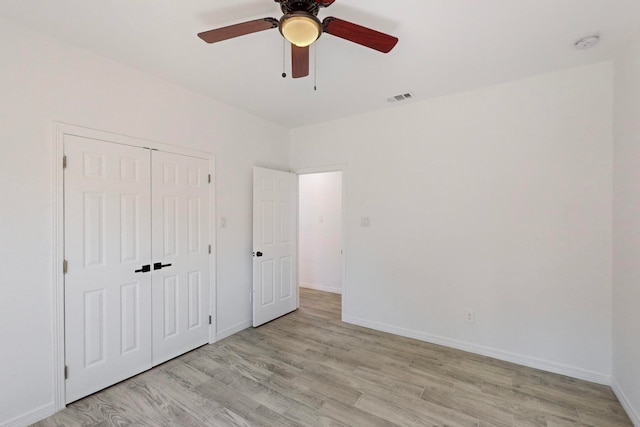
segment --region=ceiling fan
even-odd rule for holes
[[[329,34],[364,46],[385,53],[390,52],[398,42],[398,38],[340,19],[333,17],[327,17],[321,22],[317,17],[320,7],[330,7],[336,0],[273,0],[279,3],[283,14],[280,20],[273,18],[264,18],[245,22],[199,33],[198,36],[207,43],[214,43],[233,38],[278,27],[283,37],[291,43],[292,59],[292,74],[293,78],[309,76],[309,46],[315,42],[323,33]]]

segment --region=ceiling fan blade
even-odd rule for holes
[[[309,75],[309,47],[298,47],[291,43],[292,59],[292,78],[298,78],[305,77]]]
[[[253,33],[278,27],[278,23],[279,21],[274,18],[263,18],[255,20],[203,32],[199,33],[198,36],[207,43],[213,43]]]
[[[328,17],[323,20],[323,28],[324,32],[384,53],[390,52],[398,42],[398,38],[349,22],[333,17]]]

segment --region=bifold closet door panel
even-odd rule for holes
[[[152,151],[152,225],[153,257],[152,313],[153,321],[153,364],[156,365],[202,345],[208,343],[210,304],[209,223],[208,160],[158,151]]]
[[[150,150],[74,136],[65,135],[64,146],[67,166],[64,173],[64,201],[65,257],[68,266],[65,278],[65,361],[68,371],[66,383],[66,401],[71,402],[150,368],[152,350],[151,329],[151,273],[142,271],[144,265],[151,265],[151,237]]]

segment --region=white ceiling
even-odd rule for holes
[[[319,13],[319,18],[334,16],[396,36],[401,40],[394,50],[386,55],[326,34],[317,43],[317,92],[313,88],[313,46],[311,52],[311,76],[301,79],[282,78],[283,42],[278,30],[270,30],[210,45],[195,36],[199,32],[262,17],[281,17],[279,5],[271,0],[4,0],[0,4],[0,16],[138,69],[143,70],[290,128],[306,125],[373,110],[398,107],[386,101],[389,96],[410,91],[420,100],[607,59],[618,44],[629,38],[636,30],[640,21],[640,0],[339,0]],[[573,44],[578,38],[599,33],[603,39],[595,48],[585,51],[574,50]],[[290,74],[290,55],[287,47],[286,72]]]

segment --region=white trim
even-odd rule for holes
[[[209,327],[209,344],[217,342],[217,315],[219,311],[217,305],[218,298],[217,297],[217,220],[216,205],[217,207],[216,192],[217,179],[216,172],[216,157],[210,154],[209,161],[209,169],[211,177],[211,182],[209,185],[210,216],[209,220],[210,226],[210,235],[209,240],[211,247],[211,253],[209,257],[210,267],[210,281],[211,285],[210,292],[210,309],[211,323]]]
[[[346,164],[337,164],[335,165],[330,165],[309,167],[292,169],[293,173],[300,175],[321,173],[334,172],[346,172]]]
[[[252,326],[252,320],[248,320],[226,329],[222,331],[217,331],[217,342],[224,339],[239,332]]]
[[[332,172],[342,172],[341,176],[342,186],[342,202],[341,206],[342,214],[342,225],[341,229],[342,239],[342,287],[340,293],[343,299],[341,317],[344,322],[347,316],[346,307],[348,285],[347,280],[347,207],[347,164],[338,164],[334,165],[330,165],[310,167],[292,169],[298,175]],[[298,240],[299,238],[299,231],[298,233]],[[299,241],[298,242],[299,249]]]
[[[325,285],[309,283],[305,282],[299,282],[299,287],[307,288],[321,291],[326,292],[338,294],[342,294],[342,289],[339,287],[325,286]]]
[[[351,316],[344,317],[345,322],[373,329],[444,346],[481,355],[529,367],[604,385],[611,385],[611,376],[607,374],[591,371],[558,363],[513,353],[476,344],[429,334],[422,332],[367,320]]]
[[[127,135],[104,131],[61,122],[55,122],[58,130],[58,135],[62,134],[71,135],[108,142],[140,147],[154,149],[189,156],[206,159],[210,159],[215,157],[212,153],[204,151],[186,148],[179,146]]]
[[[613,379],[611,387],[614,393],[620,402],[635,427],[640,427],[640,415],[638,411],[633,406],[615,379]]]
[[[217,291],[216,250],[215,191],[215,154],[145,139],[88,128],[61,122],[54,122],[54,143],[52,191],[53,240],[52,244],[54,288],[53,293],[52,311],[53,339],[53,413],[65,408],[64,349],[64,276],[62,269],[62,265],[64,258],[64,194],[63,190],[64,176],[62,165],[64,153],[64,141],[65,135],[71,135],[119,144],[153,149],[208,160],[212,182],[210,186],[210,242],[212,249],[210,260],[210,301],[212,313],[212,323],[209,328],[209,342],[213,344],[217,340],[216,329],[218,308],[216,295]]]
[[[24,427],[29,426],[35,423],[56,413],[58,410],[53,402],[52,402],[27,413],[14,418],[1,424],[0,423],[0,427]]]
[[[63,189],[64,179],[64,171],[62,165],[64,154],[64,134],[61,124],[55,123],[54,147],[52,171],[53,175],[52,184],[53,228],[52,259],[54,286],[52,297],[52,306],[53,359],[53,404],[56,412],[65,408],[65,390],[64,367],[65,362],[64,347],[64,274],[62,267],[64,256],[64,193]]]

